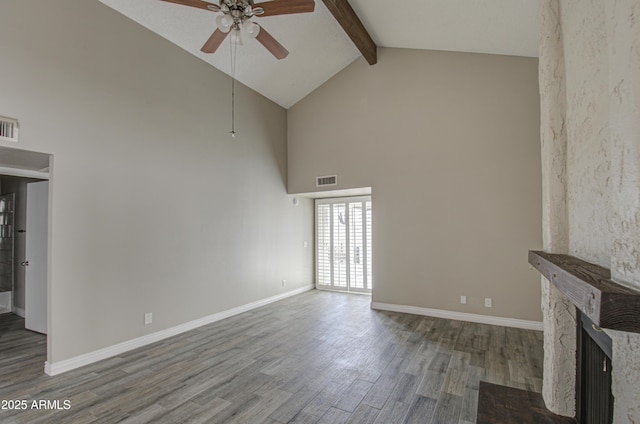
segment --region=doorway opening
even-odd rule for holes
[[[47,334],[47,247],[48,187],[49,181],[41,178],[32,178],[4,175],[0,167],[0,281],[4,285],[5,293],[10,292],[9,303],[3,312],[10,312],[25,319],[25,329],[43,334]]]
[[[11,352],[27,357],[40,358],[48,354],[46,345],[51,341],[49,327],[49,283],[48,278],[49,246],[49,192],[51,155],[8,147],[0,146],[0,209],[0,272],[3,282],[0,291],[6,301],[0,303],[0,327],[10,330],[22,335],[17,341],[19,347],[13,346]],[[20,344],[22,339],[33,341],[28,346]]]
[[[373,287],[372,260],[372,203],[370,195],[357,197],[316,199],[315,204],[316,246],[316,288],[320,289],[370,294]]]

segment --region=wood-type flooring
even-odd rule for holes
[[[481,382],[480,386],[477,424],[577,424],[574,419],[556,415],[551,412],[546,408],[541,394],[510,387]]]
[[[314,290],[182,334],[100,362],[53,377],[43,375],[43,364],[46,358],[46,337],[24,330],[24,320],[9,314],[0,315],[0,401],[27,401],[27,409],[0,409],[0,423],[224,423],[274,424],[283,423],[467,424],[476,422],[479,384],[481,380],[537,392],[541,389],[542,361],[542,332],[456,321],[370,309],[370,297]],[[32,409],[34,401],[50,401],[49,408],[58,405],[59,409]]]

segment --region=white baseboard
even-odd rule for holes
[[[21,316],[19,317],[25,318],[25,311],[23,308],[19,308],[14,306],[12,309],[12,312],[16,315]]]
[[[45,362],[44,372],[48,375],[53,376],[115,356],[126,352],[191,330],[208,324],[264,306],[269,304],[314,289],[313,285],[311,285],[247,304],[214,314],[144,336],[72,358],[56,362]]]
[[[543,322],[491,316],[467,313],[427,308],[411,306],[390,304],[377,302],[371,302],[371,308],[373,309],[427,316],[455,320],[494,325],[508,327],[512,327],[524,329],[542,331],[543,329]]]

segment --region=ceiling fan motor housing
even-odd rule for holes
[[[253,0],[220,0],[220,10],[225,14],[229,14],[233,17],[237,24],[241,23],[243,19],[252,17],[256,15],[260,15],[264,13],[264,9],[260,7],[253,8],[254,4]]]

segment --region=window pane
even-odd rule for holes
[[[349,203],[349,245],[350,253],[350,288],[364,289],[364,259],[363,220],[363,202],[356,203]]]
[[[330,218],[331,208],[329,204],[318,205],[317,212],[317,277],[318,279],[317,284],[324,285],[331,285],[331,264],[330,241]]]
[[[366,232],[367,254],[367,278],[368,288],[372,289],[373,285],[372,270],[372,202],[368,201],[366,204]]]
[[[346,234],[346,205],[344,204],[333,204],[333,259],[334,269],[333,282],[334,286],[347,288],[347,282],[346,261],[347,257]]]

